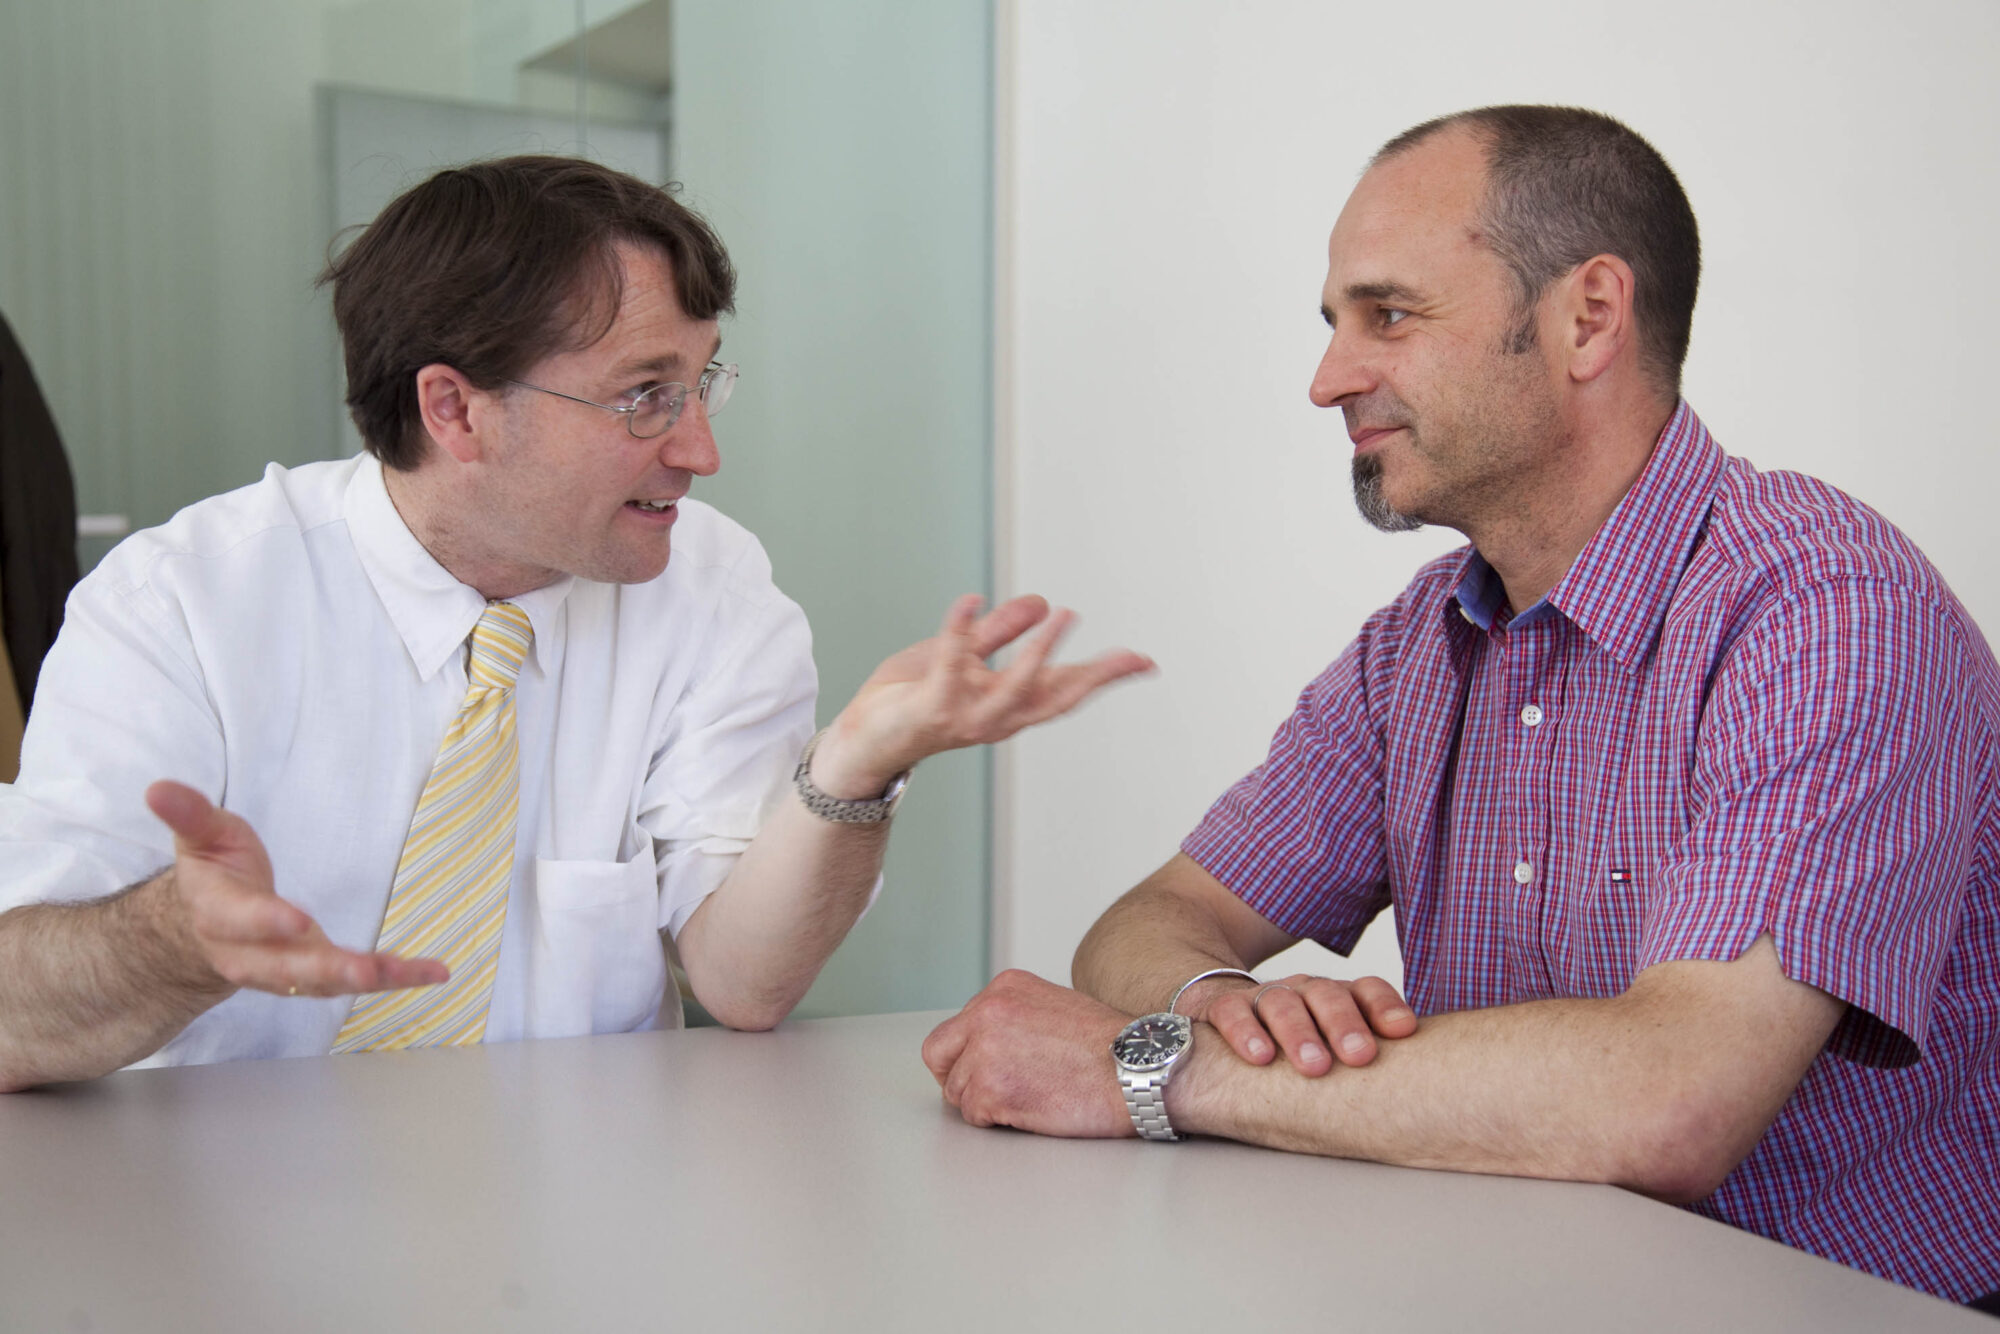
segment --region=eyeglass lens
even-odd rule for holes
[[[628,428],[633,435],[643,438],[656,436],[671,428],[680,416],[688,390],[684,385],[673,383],[664,385],[644,396],[627,419]],[[720,412],[729,399],[738,376],[738,367],[734,362],[712,367],[704,371],[699,384],[699,391],[706,411],[711,416]]]

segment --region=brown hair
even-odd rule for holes
[[[1527,351],[1534,343],[1533,310],[1548,284],[1597,254],[1613,254],[1629,263],[1635,275],[1634,305],[1643,364],[1661,389],[1676,397],[1688,347],[1700,273],[1700,247],[1695,215],[1676,176],[1659,152],[1629,127],[1602,113],[1574,107],[1514,105],[1481,108],[1434,119],[1397,135],[1375,154],[1376,163],[1401,153],[1447,127],[1465,125],[1481,138],[1486,153],[1488,180],[1480,220],[1487,242],[1516,278],[1518,325],[1512,337],[1513,351]]]
[[[720,240],[705,221],[663,189],[589,161],[550,156],[520,156],[470,164],[442,171],[398,197],[325,267],[318,284],[332,284],[334,313],[343,341],[348,387],[345,400],[366,447],[389,468],[413,470],[424,458],[425,441],[415,390],[416,371],[431,363],[449,364],[482,389],[496,388],[552,353],[588,346],[610,329],[622,298],[622,271],[612,246],[619,240],[656,247],[669,261],[681,311],[694,320],[712,320],[732,309],[736,276]]]

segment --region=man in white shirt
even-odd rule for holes
[[[17,784],[0,790],[0,1019],[0,1090],[95,1076],[120,1067],[613,1031],[680,1022],[660,932],[666,932],[702,1005],[731,1027],[768,1028],[789,1013],[871,897],[902,777],[925,755],[1006,737],[1149,665],[1127,651],[1061,667],[1048,658],[1069,617],[1024,597],[979,617],[977,598],[955,603],[939,636],[888,658],[809,748],[816,681],[804,617],[776,588],[754,537],[685,494],[719,463],[707,417],[727,399],[736,368],[714,362],[735,276],[714,233],[666,192],[586,162],[523,157],[444,172],[398,199],[329,267],[364,456],[283,470],[122,543],[78,588],[41,678]],[[466,1017],[385,1037],[358,1017],[441,996]],[[453,858],[487,876],[491,914],[469,926],[470,882]],[[983,659],[1040,625],[1004,671]],[[496,679],[490,625],[514,645]]]

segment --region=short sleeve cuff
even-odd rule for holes
[[[1731,961],[1741,956],[1761,935],[1770,934],[1786,977],[1826,992],[1850,1007],[1829,1041],[1829,1051],[1865,1066],[1893,1069],[1915,1064],[1923,1055],[1929,1035],[1930,1011],[1938,980],[1933,969],[1913,965],[1914,959],[1941,959],[1949,944],[1925,941],[1909,953],[1875,947],[1859,933],[1842,927],[1822,895],[1804,894],[1766,903],[1682,884],[1673,886],[1664,902],[1647,914],[1636,967],[1677,960]]]

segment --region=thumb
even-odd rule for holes
[[[215,806],[199,791],[185,784],[169,780],[161,780],[151,785],[144,794],[148,808],[174,832],[179,851],[198,855],[213,855],[235,850],[241,839],[234,837],[236,820]]]

